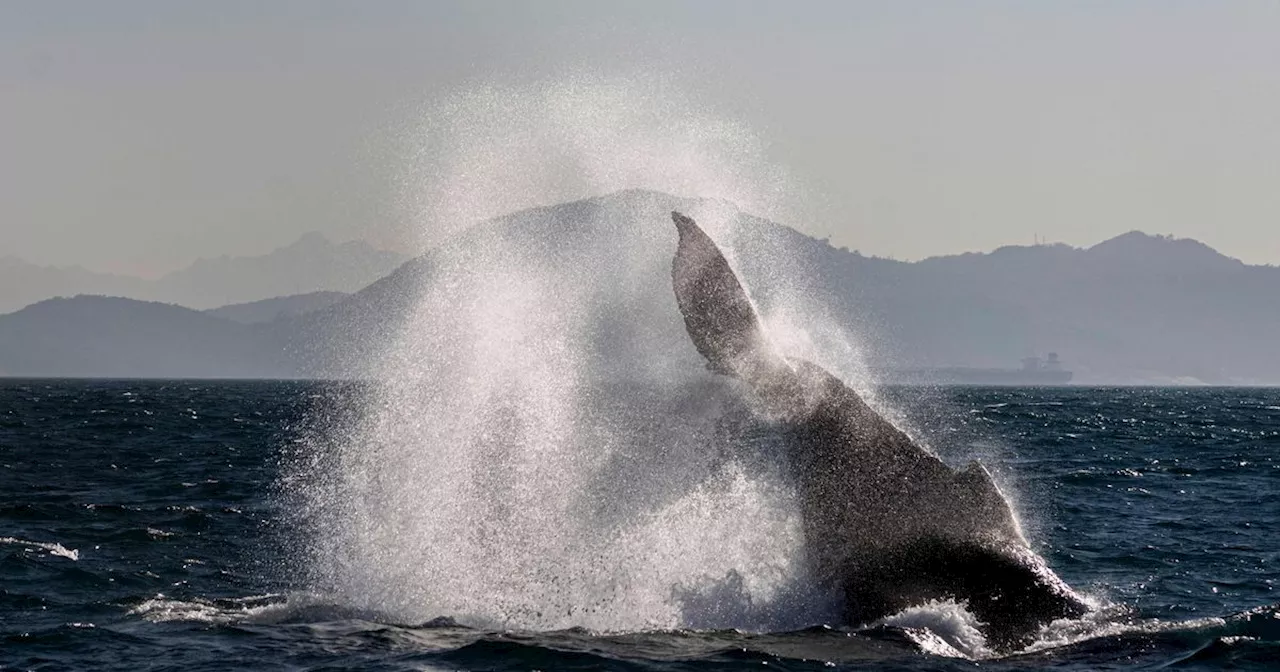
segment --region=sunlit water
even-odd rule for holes
[[[546,464],[524,465],[509,452],[449,460],[424,441],[412,447],[369,419],[371,404],[388,398],[386,389],[354,384],[4,381],[0,394],[0,666],[135,669],[148,666],[542,669],[566,668],[693,669],[740,667],[930,669],[1151,667],[1268,669],[1280,655],[1280,609],[1274,587],[1280,555],[1280,391],[1244,389],[890,389],[880,395],[942,456],[981,455],[1013,496],[1035,547],[1067,581],[1092,597],[1099,609],[1082,621],[1053,624],[1027,652],[994,660],[958,604],[925,605],[866,628],[830,627],[830,599],[804,585],[786,479],[766,437],[736,423],[734,406],[698,407],[721,394],[702,390],[674,399],[623,386],[574,411],[636,423],[633,434],[579,420],[584,436],[558,437]],[[627,436],[659,437],[670,428],[669,453],[647,454]],[[365,471],[376,437],[392,469]],[[560,499],[522,500],[545,489],[520,484],[548,479]],[[545,439],[546,427],[518,433],[529,446]],[[315,508],[321,493],[339,496],[339,509]],[[597,480],[565,483],[566,474],[595,474]],[[490,465],[493,478],[471,482]],[[626,411],[605,408],[630,398]]]

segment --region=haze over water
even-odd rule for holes
[[[782,222],[868,254],[913,259],[1046,240],[1086,246],[1133,229],[1197,239],[1250,264],[1280,263],[1275,190],[1279,103],[1274,85],[1280,10],[1271,2],[1029,4],[987,1],[952,6],[894,2],[739,3],[730,1],[605,4],[582,1],[382,4],[359,8],[332,2],[195,6],[132,0],[105,5],[88,1],[0,7],[0,87],[10,93],[0,115],[0,145],[7,148],[0,189],[0,251],[38,263],[157,275],[204,256],[262,254],[317,229],[338,241],[360,236],[384,247],[410,246],[418,235],[393,204],[406,131],[421,121],[419,106],[437,104],[459,90],[554,85],[575,72],[619,80],[656,79],[682,90],[665,102],[693,102],[760,135],[769,154],[818,196]],[[540,204],[561,202],[582,195],[566,188]]]

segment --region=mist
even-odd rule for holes
[[[216,9],[148,2],[17,5],[0,10],[0,84],[8,93],[0,118],[0,142],[7,154],[0,170],[0,252],[34,263],[156,277],[204,257],[261,255],[316,230],[339,242],[358,238],[402,254],[419,253],[422,205],[405,207],[403,181],[419,167],[424,110],[440,112],[439,125],[459,124],[447,108],[492,88],[563,91],[585,80],[658,82],[661,102],[749,130],[761,152],[806,193],[787,213],[742,205],[841,246],[904,260],[1048,240],[1084,247],[1134,229],[1197,239],[1252,264],[1280,262],[1275,164],[1280,104],[1273,82],[1280,15],[1270,2],[1219,5],[1027,6],[993,1],[962,7],[820,2],[788,7],[720,2],[602,5],[566,1],[545,3],[386,3],[356,11],[341,3],[220,4]],[[437,222],[442,232],[516,209],[605,193],[569,183],[540,201],[495,197],[494,207],[451,209],[466,221]],[[662,182],[619,185],[687,193]],[[519,115],[494,109],[484,124]]]

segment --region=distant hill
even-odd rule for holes
[[[65,377],[254,378],[290,376],[292,368],[278,346],[273,346],[261,330],[178,306],[111,297],[79,296],[42,301],[14,313],[0,316],[0,375]]]
[[[1255,383],[1280,381],[1280,360],[1265,335],[1280,327],[1276,293],[1280,286],[1280,268],[1246,265],[1195,241],[1132,232],[1085,249],[1064,246],[1008,247],[989,254],[932,259],[913,266],[916,285],[932,287],[951,311],[959,312],[947,331],[960,327],[975,338],[957,338],[946,362],[939,362],[942,348],[915,347],[914,357],[932,363],[974,363],[993,366],[997,358],[1017,349],[1026,354],[1057,350],[1067,355],[1081,382],[1172,382]],[[915,317],[925,324],[943,314],[932,300],[914,303]],[[982,350],[981,342],[996,343],[1005,340],[1004,350]],[[891,304],[882,310],[902,309]]]
[[[361,241],[334,244],[318,233],[309,233],[294,243],[264,255],[244,257],[222,257],[198,260],[188,268],[168,274],[157,280],[150,298],[200,309],[260,300],[266,298],[324,291],[353,292],[385,275],[405,261],[405,257],[396,253],[376,249]]]
[[[939,257],[912,263],[865,257],[831,248],[771,223],[746,218],[739,245],[768,249],[791,248],[804,268],[790,274],[795,292],[817,303],[858,335],[867,355],[877,366],[969,366],[1016,367],[1020,357],[1057,351],[1081,383],[1178,383],[1253,384],[1280,382],[1280,358],[1266,336],[1280,328],[1280,268],[1248,265],[1219,253],[1197,241],[1132,232],[1084,249],[1064,245],[1005,247],[991,252]],[[766,257],[744,255],[749,275],[768,274]]]
[[[115,296],[177,304],[196,309],[205,309],[278,297],[323,291],[352,292],[387,274],[407,259],[400,254],[376,249],[361,241],[334,244],[318,233],[308,233],[294,243],[263,255],[240,257],[225,256],[198,260],[188,267],[154,280],[91,272],[78,267],[50,267],[34,265],[13,257],[0,257],[0,314],[52,297],[83,294]]]
[[[670,262],[676,239],[669,212],[675,207],[697,210],[697,201],[644,191],[629,191],[602,197],[514,213],[467,229],[435,250],[400,267],[395,272],[327,309],[271,324],[278,340],[286,342],[303,372],[322,377],[402,375],[420,370],[424,359],[440,360],[442,352],[455,353],[460,362],[471,356],[466,347],[498,347],[491,339],[504,337],[511,329],[545,331],[553,339],[576,340],[582,351],[571,364],[580,372],[606,372],[632,378],[658,374],[662,366],[701,367],[700,359],[687,338],[670,289]]]
[[[116,325],[115,309],[156,323],[141,331],[150,339],[184,338],[200,329],[217,330],[230,349],[216,350],[229,360],[220,368],[205,356],[198,371],[271,371],[273,375],[339,376],[436,375],[423,366],[460,366],[476,357],[504,359],[535,342],[546,346],[533,357],[518,357],[505,364],[517,372],[548,366],[541,378],[571,374],[642,378],[702,364],[685,333],[670,289],[670,262],[676,239],[668,212],[681,208],[697,218],[724,247],[784,350],[857,377],[859,358],[872,368],[950,366],[1014,367],[1022,357],[1056,350],[1080,383],[1280,383],[1280,358],[1273,350],[1271,335],[1280,331],[1280,269],[1246,265],[1197,242],[1132,232],[1084,249],[1060,245],[1013,247],[909,263],[859,255],[745,213],[721,201],[683,199],[647,191],[629,191],[576,202],[519,212],[478,225],[345,298],[307,312],[280,310],[270,321],[247,325],[196,313],[209,322],[150,313],[131,305],[66,304],[62,323],[45,320],[37,328],[27,310],[0,318],[0,370],[22,361],[44,362],[62,372],[100,375],[92,357],[115,358],[110,349],[53,333],[46,338],[15,342],[4,329],[76,329],[91,335],[98,321]],[[44,358],[28,357],[21,352],[37,346]],[[83,349],[59,358],[57,347]],[[119,338],[110,347],[134,347]]]
[[[246,324],[265,323],[279,318],[295,316],[329,307],[350,295],[342,292],[322,291],[267,299],[246,303],[228,305],[203,311],[207,314],[217,317]]]
[[[1198,242],[1132,232],[1084,249],[1064,245],[1010,246],[987,253],[957,255],[910,263],[866,256],[836,248],[790,228],[739,212],[730,205],[637,191],[516,213],[470,230],[441,249],[328,310],[310,315],[309,361],[330,374],[360,370],[358,353],[403,352],[393,343],[422,288],[442,282],[482,283],[486,274],[505,275],[504,260],[576,270],[548,275],[559,305],[586,306],[616,353],[644,354],[655,361],[686,346],[683,329],[670,301],[669,266],[675,238],[667,216],[672,207],[693,211],[727,249],[761,311],[804,332],[786,335],[810,357],[848,358],[849,342],[872,368],[952,366],[1016,367],[1022,357],[1058,351],[1079,383],[1160,384],[1178,383],[1257,384],[1280,382],[1280,361],[1268,336],[1280,329],[1280,268],[1245,265]]]
[[[125,276],[92,272],[80,267],[56,267],[35,265],[13,256],[0,257],[0,314],[10,312],[39,301],[58,296],[69,296],[88,292],[119,296],[141,296],[151,290],[151,285],[146,280]]]

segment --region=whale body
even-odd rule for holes
[[[689,337],[712,371],[741,380],[752,392],[767,419],[776,423],[785,437],[800,500],[807,554],[812,572],[821,583],[843,594],[845,620],[852,625],[865,624],[935,599],[961,601],[980,622],[988,643],[999,651],[1029,645],[1040,628],[1053,620],[1080,616],[1088,610],[1083,600],[1030,549],[1008,504],[984,467],[976,462],[955,471],[879,415],[840,379],[810,362],[782,357],[769,341],[751,301],[721,251],[691,218],[672,212],[680,238],[672,268],[673,288]]]

